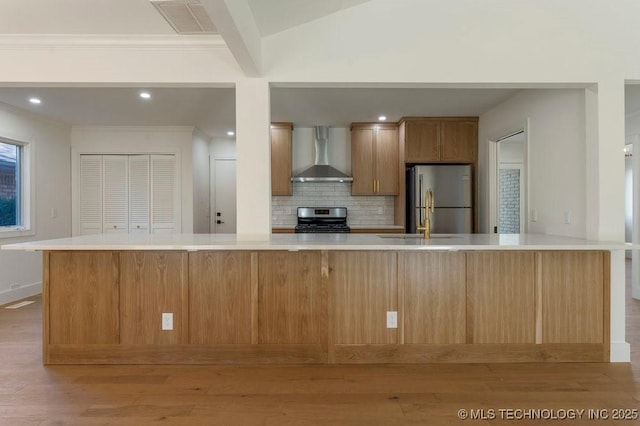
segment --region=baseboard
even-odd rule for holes
[[[626,342],[611,342],[610,347],[610,362],[626,362],[626,363],[630,362],[630,344]]]
[[[22,285],[19,288],[7,290],[0,293],[0,305],[6,304],[25,298],[40,294],[42,293],[42,282],[35,283]]]

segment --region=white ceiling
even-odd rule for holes
[[[152,95],[152,100],[144,101],[138,96],[142,88],[70,88],[36,87],[28,88],[6,87],[0,89],[0,102],[33,112],[55,120],[78,126],[196,126],[212,137],[226,137],[226,132],[235,128],[235,90],[231,88],[147,88]],[[385,114],[391,122],[405,116],[477,116],[503,101],[514,93],[514,89],[444,89],[406,88],[273,88],[271,93],[272,109],[272,121],[292,122],[299,127],[309,127],[317,125],[327,125],[335,127],[348,127],[351,122],[377,121],[379,114]],[[43,101],[39,106],[28,102],[30,97],[38,97]]]
[[[369,1],[370,0],[249,0],[249,2],[255,21],[260,33],[264,37],[309,22],[316,20],[341,10]]]
[[[143,35],[175,35],[174,31],[148,0],[0,0],[0,34],[73,34],[124,35],[128,34]],[[248,0],[260,35],[266,36],[322,17],[370,0]]]
[[[449,89],[419,88],[274,88],[271,93],[272,113],[272,121],[292,121],[296,126],[306,127],[320,125],[347,127],[353,122],[366,122],[377,121],[380,115],[387,115],[387,121],[398,121],[401,117],[412,116],[478,116],[515,94],[516,89]]]
[[[138,89],[132,88],[0,88],[0,101],[23,109],[27,109],[60,121],[76,125],[194,125],[213,136],[226,135],[227,129],[235,127],[235,102],[233,89],[205,88],[154,88],[152,102],[142,103],[137,96]],[[479,115],[512,95],[516,91],[511,89],[341,88],[278,88],[272,89],[272,121],[292,121],[298,126],[328,125],[345,126],[352,122],[375,121],[380,114],[386,114],[391,122],[403,116]],[[0,0],[0,34],[41,34],[162,35],[179,37],[148,0]],[[364,3],[370,0],[247,0],[259,32],[264,37]],[[640,85],[626,87],[625,105],[627,114],[640,111]],[[42,97],[43,105],[32,106],[25,100],[34,95]]]
[[[231,88],[150,88],[144,89],[153,95],[150,100],[143,100],[138,96],[142,89],[136,88],[11,88],[0,88],[0,102],[33,112],[57,121],[61,121],[72,125],[87,126],[195,126],[213,137],[226,136],[227,131],[235,129],[235,90]],[[38,97],[43,102],[39,105],[34,105],[28,102],[30,97]]]
[[[113,34],[158,35],[171,35],[176,33],[148,0],[0,0],[0,33],[9,34],[96,34],[100,35]]]

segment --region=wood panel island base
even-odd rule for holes
[[[483,245],[445,240],[417,241],[369,236],[319,236],[277,235],[267,242],[241,243],[231,236],[192,238],[182,247],[168,236],[150,236],[138,241],[122,237],[82,237],[19,245],[28,249],[43,249],[43,356],[45,364],[253,364],[276,363],[449,363],[504,362],[609,362],[610,354],[610,251],[579,244],[555,248],[545,244]],[[172,315],[171,330],[162,320],[167,313]]]

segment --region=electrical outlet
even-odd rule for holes
[[[386,319],[387,324],[387,328],[394,329],[398,327],[397,311],[387,311],[387,321]]]
[[[173,330],[173,313],[162,313],[162,330]]]

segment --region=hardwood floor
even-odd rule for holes
[[[588,421],[586,411],[581,421],[510,420],[506,411],[503,419],[499,409],[640,409],[640,302],[627,298],[627,339],[632,345],[632,364],[517,364],[415,365],[215,366],[66,366],[44,367],[41,362],[41,298],[35,297],[36,303],[16,310],[0,309],[0,425],[141,425],[146,424],[183,425],[478,425],[550,424],[627,425],[640,424],[640,420],[618,420]],[[460,420],[457,414],[460,409],[484,410],[485,417],[490,417],[490,409],[495,410],[495,419]]]

